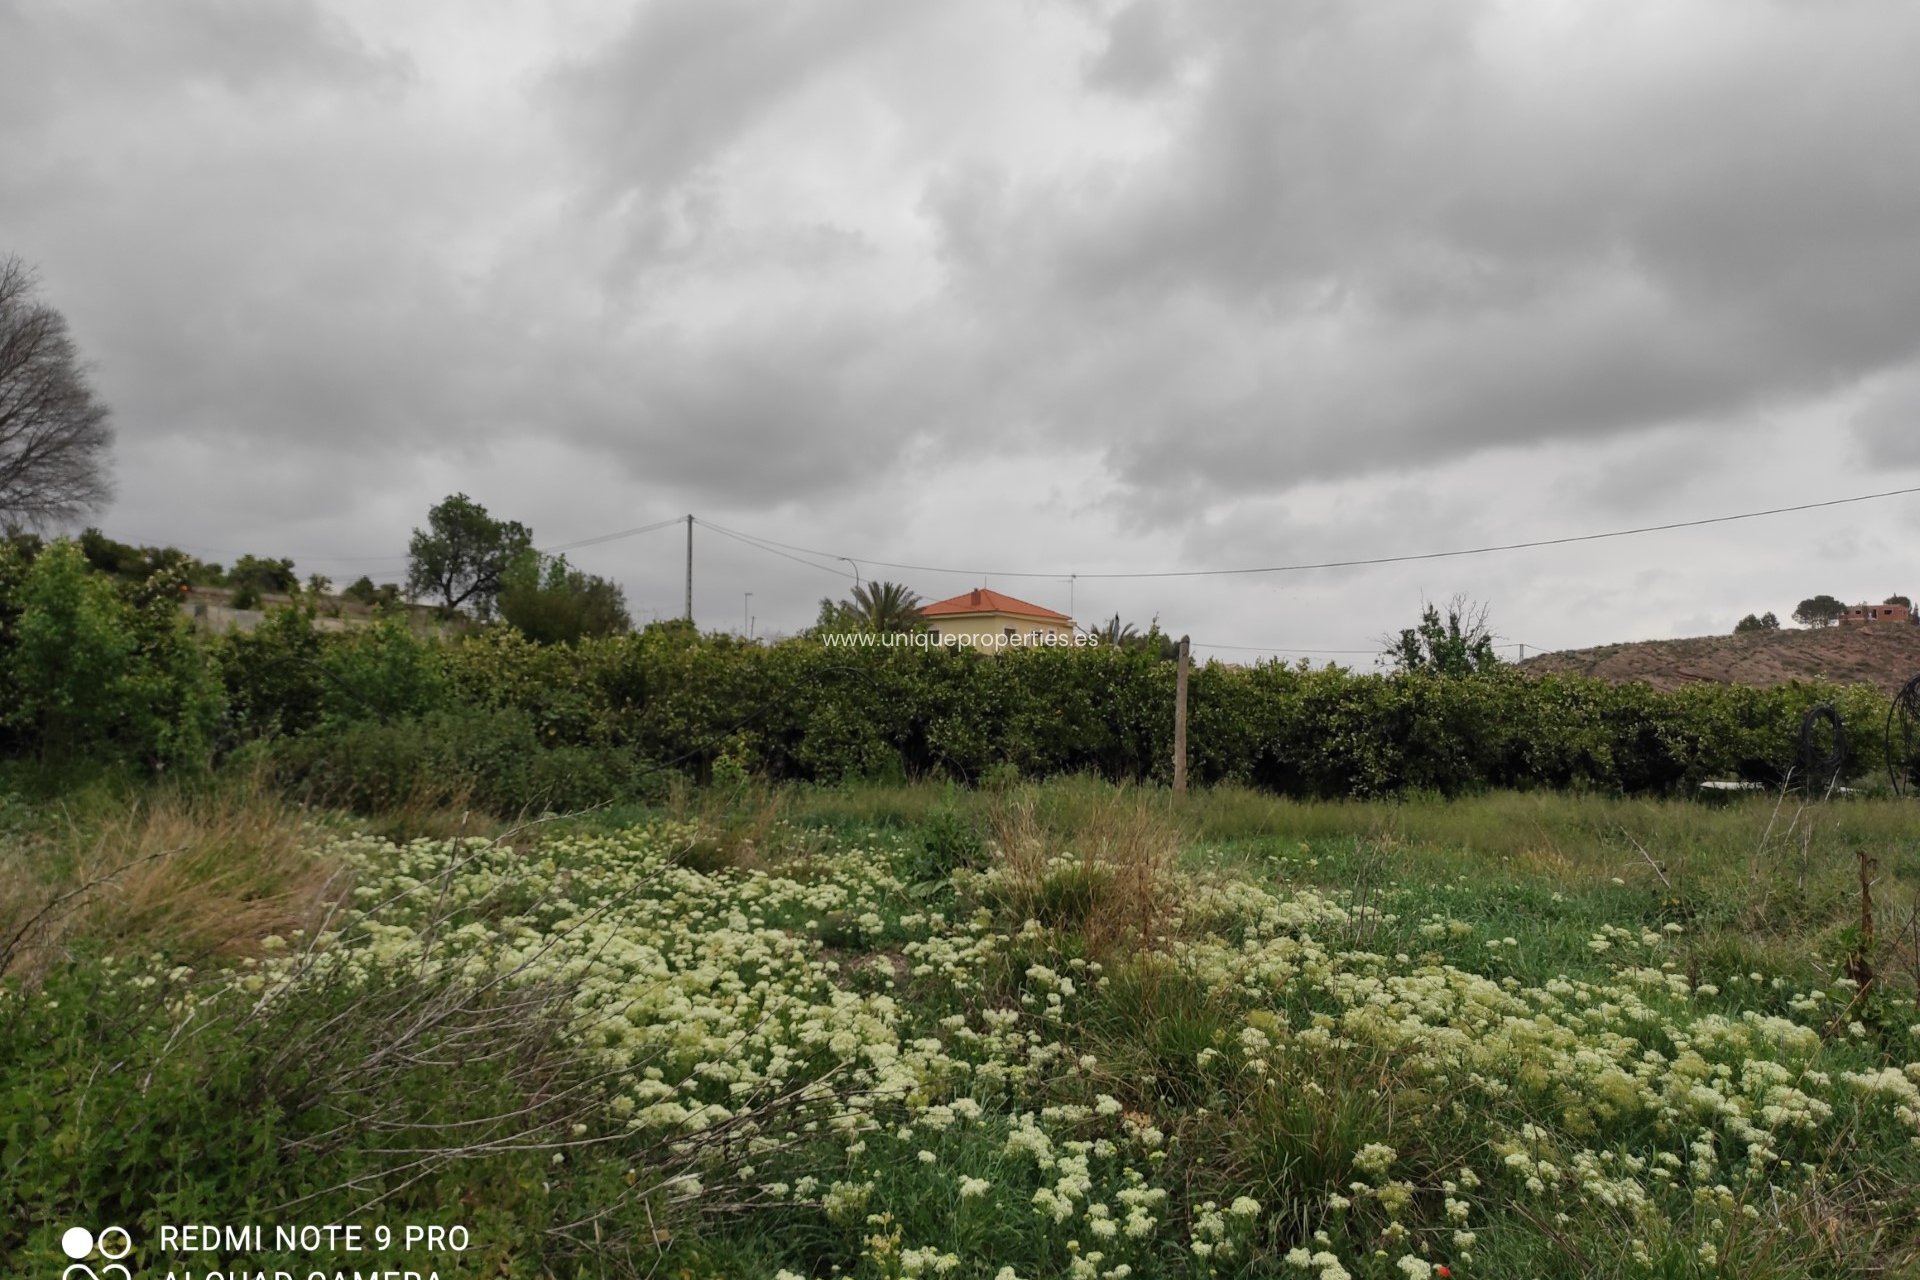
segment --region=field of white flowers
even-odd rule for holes
[[[655,1231],[662,1275],[961,1277],[1019,1280],[1275,1275],[1306,1277],[1840,1275],[1913,1266],[1920,1176],[1920,1018],[1910,1000],[1866,999],[1844,976],[1816,985],[1761,971],[1728,971],[1694,946],[1693,927],[1612,891],[1617,921],[1557,892],[1530,900],[1528,930],[1487,914],[1484,886],[1391,880],[1343,889],[1303,882],[1304,850],[1224,861],[1090,838],[1015,851],[988,839],[976,867],[915,881],[911,836],[782,831],[742,856],[716,857],[697,824],[658,822],[524,842],[347,839],[332,850],[357,872],[352,910],[317,941],[244,968],[242,984],[266,997],[317,975],[439,970],[564,992],[577,1049],[605,1071],[604,1117],[578,1127],[581,1146],[633,1152],[626,1182]],[[1558,939],[1548,974],[1529,954]],[[562,1143],[550,1155],[559,1175],[574,1156]]]

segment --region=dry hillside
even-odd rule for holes
[[[1920,626],[1893,624],[1787,630],[1627,643],[1549,653],[1524,660],[1522,668],[1536,674],[1563,672],[1599,677],[1616,683],[1642,681],[1661,690],[1701,681],[1766,687],[1792,681],[1821,679],[1842,683],[1869,683],[1890,694],[1920,672]]]

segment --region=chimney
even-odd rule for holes
[[[971,590],[970,605],[977,606],[981,604],[981,593],[980,589],[976,588]]]

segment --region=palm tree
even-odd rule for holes
[[[920,621],[921,597],[905,586],[888,580],[857,584],[844,607],[863,628],[882,633],[911,631]]]

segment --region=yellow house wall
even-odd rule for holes
[[[1047,636],[1071,642],[1074,632],[1072,623],[994,612],[988,613],[944,616],[929,620],[927,625],[938,632],[943,642],[959,643],[990,650],[1012,647],[1015,642],[1004,638],[1009,627],[1023,644],[1044,643]]]

